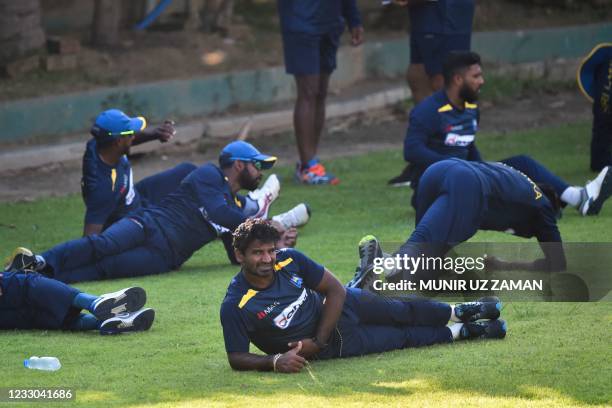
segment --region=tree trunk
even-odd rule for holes
[[[4,65],[25,56],[32,55],[42,48],[45,42],[45,36],[41,24],[41,10],[39,0],[0,0],[0,65]]]
[[[91,42],[96,46],[112,46],[119,43],[119,32],[121,13],[121,0],[95,0]]]

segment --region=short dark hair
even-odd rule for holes
[[[233,248],[244,254],[249,246],[253,241],[258,240],[264,243],[277,242],[280,238],[280,234],[272,224],[270,220],[258,219],[248,219],[237,227],[233,234]]]
[[[478,53],[468,51],[452,51],[447,57],[443,65],[443,73],[445,85],[449,86],[452,82],[454,76],[465,71],[471,66],[476,64],[481,65],[481,59]]]

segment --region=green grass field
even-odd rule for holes
[[[218,310],[229,281],[238,269],[228,265],[222,246],[217,243],[202,248],[180,271],[145,278],[78,284],[77,288],[96,294],[138,284],[148,291],[148,305],[157,309],[157,319],[150,332],[119,336],[99,336],[96,332],[80,333],[37,331],[0,332],[1,387],[70,387],[76,391],[78,405],[151,407],[176,406],[363,406],[487,406],[610,406],[612,399],[612,379],[610,338],[612,317],[611,303],[506,303],[502,313],[510,328],[505,341],[469,342],[418,349],[409,349],[365,357],[311,363],[302,373],[293,375],[253,372],[233,372],[226,361]],[[310,224],[301,230],[298,248],[333,271],[343,282],[349,280],[357,262],[357,243],[362,235],[372,232],[385,242],[406,240],[413,226],[414,213],[409,204],[410,189],[387,188],[386,181],[403,167],[399,149],[330,161],[329,168],[342,177],[342,184],[337,187],[304,188],[291,183],[291,168],[275,169],[285,181],[280,198],[272,209],[278,213],[306,200],[314,211]],[[570,182],[581,184],[592,175],[587,171],[590,124],[583,124],[505,135],[480,134],[479,145],[485,158],[494,160],[522,152],[536,157]],[[51,198],[32,203],[0,204],[0,256],[6,256],[18,244],[40,251],[61,241],[81,235],[83,206],[79,195],[62,198]],[[566,210],[559,225],[565,241],[610,242],[612,226],[612,203],[598,217],[582,218],[572,209]],[[32,355],[58,356],[64,366],[54,373],[23,369],[22,360]],[[510,241],[514,238],[501,233],[478,233],[474,241]]]

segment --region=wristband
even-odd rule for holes
[[[278,360],[282,355],[283,354],[279,353],[275,355],[274,354],[273,361],[273,371],[275,372],[277,371],[276,366]]]

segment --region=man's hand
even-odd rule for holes
[[[296,228],[290,228],[283,233],[279,242],[278,243],[278,247],[279,249],[284,248],[292,248],[296,246],[297,242],[298,232]]]
[[[148,128],[139,133],[137,137],[141,143],[152,140],[158,140],[162,143],[165,143],[172,139],[176,132],[173,121],[169,120],[165,120],[163,124],[155,128]]]
[[[364,39],[364,30],[362,26],[359,26],[351,28],[350,33],[351,31],[351,42],[352,46],[357,46],[363,43]]]
[[[301,342],[301,350],[299,353],[299,355],[305,358],[309,358],[315,355],[321,351],[315,342],[310,338],[305,338],[300,341],[296,342],[292,342],[288,343],[288,347],[295,348]]]
[[[280,249],[290,247],[294,247],[297,242],[297,236],[298,234],[297,229],[293,228],[285,229],[283,225],[277,221],[271,220],[272,226],[278,231],[280,235],[280,239],[277,243],[277,248]]]
[[[299,355],[302,348],[302,342],[300,341],[295,344],[293,348],[279,357],[276,363],[276,371],[284,373],[295,373],[300,372],[306,362],[305,358]]]

